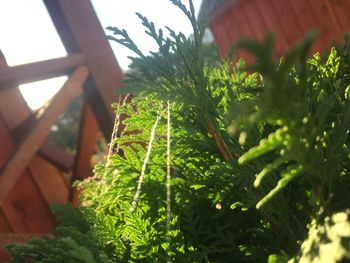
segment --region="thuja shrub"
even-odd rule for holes
[[[133,50],[137,56],[132,59],[131,73],[125,77],[126,86],[119,94],[119,100],[114,106],[116,110],[116,129],[123,123],[123,130],[113,131],[120,137],[112,136],[111,147],[105,163],[95,166],[95,176],[79,184],[83,189],[81,210],[75,220],[66,220],[65,231],[58,231],[53,239],[24,245],[14,245],[9,248],[18,263],[32,258],[37,262],[55,262],[58,255],[60,262],[301,262],[344,262],[350,258],[349,237],[350,162],[349,141],[350,103],[349,44],[332,48],[324,58],[317,54],[309,57],[308,52],[313,40],[311,35],[286,53],[285,57],[276,62],[273,57],[274,39],[268,35],[262,43],[247,39],[239,42],[237,46],[251,52],[256,62],[247,66],[242,59],[232,66],[232,58],[221,59],[212,47],[202,42],[206,25],[205,18],[197,21],[191,0],[189,9],[178,0],[170,1],[187,16],[193,28],[193,36],[187,37],[168,28],[164,32],[141,14],[137,14],[147,33],[159,45],[159,51],[145,56],[124,30],[109,26],[111,34],[108,38]],[[77,212],[62,209],[60,218],[70,218]]]

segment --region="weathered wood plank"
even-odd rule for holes
[[[95,148],[98,131],[98,124],[89,105],[88,104],[84,104],[83,108],[81,121],[79,135],[78,137],[79,139],[77,147],[77,153],[74,164],[73,173],[73,178],[80,180],[92,175],[91,157],[94,152],[94,148]]]
[[[70,185],[66,184],[66,183],[60,171],[55,167],[43,159],[36,155],[34,156],[29,165],[30,170],[33,178],[40,190],[47,203],[50,205],[56,203],[67,203],[69,194],[69,189]]]
[[[83,84],[87,78],[89,73],[87,68],[81,65],[71,76],[54,98],[34,127],[28,134],[24,140],[18,145],[16,150],[9,160],[7,162],[1,172],[0,179],[0,203],[4,200],[9,192],[15,184],[21,173],[28,164],[41,145],[48,134],[50,128],[58,117],[61,114],[68,104],[72,100],[81,93]]]
[[[70,171],[73,167],[74,159],[73,155],[71,154],[61,147],[52,142],[48,140],[45,140],[43,144],[41,146],[38,152],[38,155],[55,166],[60,170],[66,172]]]
[[[6,201],[0,205],[8,221],[13,232],[27,232],[28,230],[25,226],[23,220],[22,222],[21,217],[25,216],[22,209],[15,204],[11,204],[10,202]],[[23,174],[21,172],[20,180],[18,181],[21,181],[22,177]]]
[[[85,64],[84,55],[79,53],[75,54],[72,54],[66,57],[59,58],[53,59],[21,65],[10,67],[4,67],[0,69],[0,90],[8,89],[13,88],[20,84],[36,81],[59,76],[70,73],[69,72],[78,66]]]
[[[48,232],[53,231],[56,224],[53,216],[39,188],[36,184],[28,168],[22,172],[22,175],[11,190],[6,199],[2,204],[2,207],[7,217],[15,232],[25,233]],[[21,224],[22,230],[17,226]],[[17,225],[14,225],[15,221]]]

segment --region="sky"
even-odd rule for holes
[[[6,57],[8,65],[12,66],[60,57],[68,55],[57,33],[42,1],[43,0],[0,0],[0,49]],[[131,37],[141,49],[145,53],[151,50],[156,50],[156,43],[144,33],[144,29],[134,12],[139,12],[155,23],[156,27],[161,27],[168,26],[177,32],[180,31],[187,35],[191,33],[191,26],[185,15],[168,0],[92,0],[92,3],[101,23],[103,28],[110,26],[115,26],[126,29]],[[59,90],[67,79],[66,75],[58,78],[20,85],[19,87],[30,108],[34,110],[39,108]],[[110,42],[113,51],[122,69],[126,70],[130,61],[126,57],[134,54],[125,48],[114,42]],[[197,13],[201,4],[202,0],[193,0],[194,5]],[[188,5],[188,0],[183,0],[184,4]]]

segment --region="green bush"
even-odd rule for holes
[[[206,23],[204,19],[196,21],[192,3],[189,11],[179,0],[170,1],[184,12],[193,26],[193,36],[186,38],[183,34],[167,29],[169,36],[144,17],[138,14],[147,32],[159,45],[159,52],[146,56],[138,49],[125,30],[109,27],[114,36],[107,37],[133,50],[137,55],[132,61],[132,73],[126,76],[126,86],[119,95],[122,101],[132,94],[130,103],[115,103],[118,123],[120,116],[131,116],[123,121],[125,127],[120,137],[112,140],[110,153],[106,158],[106,164],[96,165],[94,177],[81,183],[84,190],[81,210],[85,218],[74,221],[68,227],[72,234],[54,236],[42,246],[14,245],[10,249],[18,263],[29,257],[41,262],[57,262],[47,257],[64,249],[61,262],[172,262],[329,262],[344,262],[350,258],[348,209],[350,201],[350,182],[349,178],[350,160],[349,144],[350,100],[350,61],[348,44],[331,49],[327,57],[323,58],[317,54],[308,59],[308,53],[313,37],[309,37],[286,53],[285,57],[276,63],[273,57],[274,39],[268,35],[262,43],[247,39],[239,41],[238,46],[254,54],[255,63],[247,66],[242,59],[233,67],[232,58],[222,59],[216,56],[208,58],[208,47],[202,43]],[[85,230],[78,228],[78,221],[87,222]],[[76,256],[90,250],[89,257]],[[88,236],[82,243],[79,235]],[[67,237],[71,253],[67,253]]]

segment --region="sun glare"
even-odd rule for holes
[[[67,76],[60,76],[62,77],[53,78],[45,80],[33,82],[31,83],[20,85],[19,88],[21,92],[29,107],[34,111],[42,107],[48,101],[53,98],[53,97],[60,89],[68,78]]]
[[[66,52],[42,0],[12,0],[10,1],[0,1],[0,28],[1,36],[0,49],[5,56],[9,66],[11,66],[66,56]],[[180,31],[187,35],[191,34],[191,25],[184,15],[172,5],[170,1],[166,0],[138,1],[140,0],[119,1],[101,0],[91,0],[103,28],[110,26],[116,26],[127,29],[130,35],[145,53],[156,49],[156,45],[154,41],[145,34],[140,22],[135,13],[140,12],[154,22],[156,26],[161,27],[168,26],[176,31]],[[61,77],[52,79],[25,84],[20,86],[21,93],[27,102],[29,107],[35,110],[43,106],[47,101],[53,97],[65,81],[66,77]],[[128,67],[130,60],[126,57],[135,55],[130,51],[115,43],[110,43],[113,51],[121,68],[125,71]],[[198,12],[202,0],[193,0],[195,8]],[[183,0],[186,5],[188,1]]]

